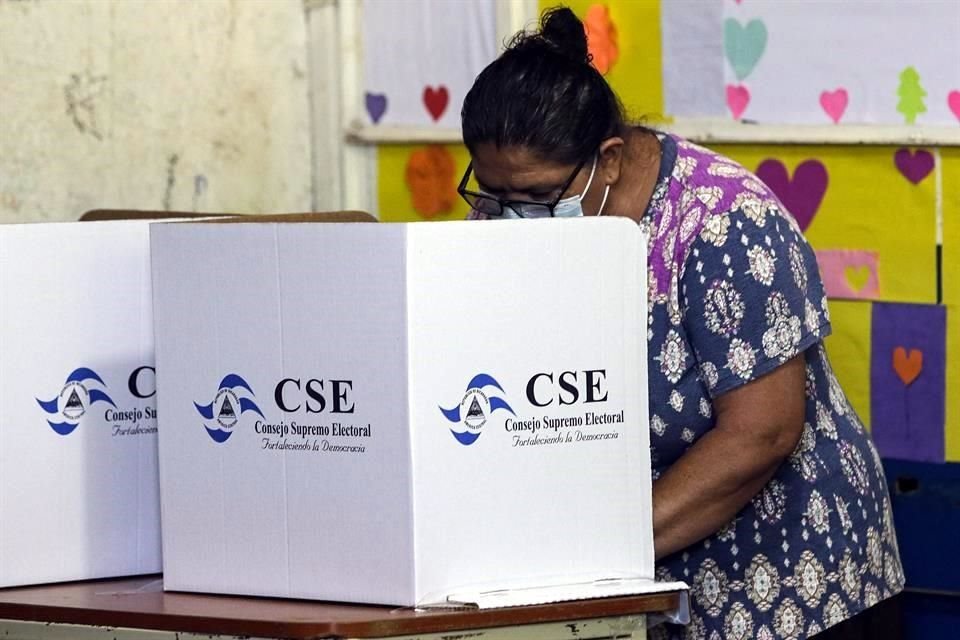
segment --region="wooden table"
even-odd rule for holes
[[[321,638],[391,638],[395,640],[503,640],[515,638],[561,640],[567,638],[645,638],[645,614],[675,610],[680,596],[675,592],[498,609],[416,610],[405,608],[163,592],[160,575],[0,590],[0,636],[3,640],[51,638],[77,640],[196,640],[201,637],[310,639]]]

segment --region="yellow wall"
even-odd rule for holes
[[[943,262],[942,266],[943,282],[943,300],[947,307],[946,404],[946,459],[952,461],[960,461],[960,148],[941,148],[941,158],[943,169]]]
[[[411,155],[418,150],[423,149],[425,145],[381,145],[378,150],[378,202],[380,219],[386,221],[416,221],[428,219],[424,216],[416,213],[412,196],[406,180],[406,168]],[[455,162],[455,180],[447,186],[453,190],[469,163],[469,155],[463,145],[443,145],[451,154]],[[457,196],[454,206],[449,212],[429,218],[434,220],[464,219],[470,208]]]
[[[815,249],[837,249],[870,250],[878,252],[879,299],[886,301],[920,303],[936,303],[936,181],[933,173],[916,185],[901,176],[894,163],[895,146],[717,145],[716,149],[754,170],[767,158],[779,159],[792,174],[798,164],[809,159],[820,160],[828,171],[828,187],[817,213],[805,234]],[[830,300],[833,335],[825,342],[834,367],[851,402],[865,423],[870,424],[871,306],[870,301]],[[948,456],[960,460],[960,438],[948,436]],[[949,182],[960,193],[960,169],[951,167],[958,175],[944,175],[944,193]],[[952,375],[957,378],[958,345],[952,345],[952,352],[947,355],[948,365],[953,362]],[[956,424],[960,414],[955,400],[950,400],[954,405],[948,419]]]
[[[730,146],[713,146],[754,171],[765,158],[780,159],[792,174],[797,164],[808,159],[819,159],[828,171],[828,187],[817,214],[804,234],[816,249],[861,249],[879,251],[879,268],[880,298],[887,301],[926,303],[936,303],[935,210],[935,181],[933,173],[916,186],[899,174],[894,164],[895,147],[875,146]]]
[[[635,120],[658,119],[662,117],[663,103],[660,36],[660,6],[657,0],[616,0],[605,3],[610,8],[610,16],[614,25],[630,24],[630,29],[618,29],[619,58],[606,77],[625,105],[629,116]],[[377,151],[379,219],[386,221],[412,221],[426,219],[415,211],[411,194],[405,179],[406,165],[410,156],[423,145],[381,145]],[[445,145],[456,160],[457,180],[465,170],[469,159],[465,149],[459,145]],[[430,218],[436,220],[462,219],[467,213],[469,208],[459,200],[455,207],[448,213]],[[564,3],[583,18],[588,7],[596,3],[585,0],[572,0]],[[554,6],[559,2],[540,1],[541,10]]]
[[[754,171],[765,158],[779,159],[791,172],[807,158],[821,161],[828,171],[828,186],[823,201],[806,234],[815,249],[860,249],[878,252],[879,299],[893,302],[936,303],[936,231],[937,183],[934,173],[915,186],[901,175],[894,164],[895,146],[722,145],[714,147]],[[658,0],[607,0],[606,4],[614,25],[630,24],[630,29],[618,28],[620,58],[606,76],[634,119],[646,116],[656,120],[663,110]],[[863,421],[870,424],[871,301],[830,300],[833,334],[826,344],[839,379]],[[960,389],[960,148],[941,149],[943,217],[944,223],[943,276],[943,302],[948,306],[947,369],[946,389]],[[387,145],[379,149],[379,189],[381,216],[385,221],[421,219],[412,210],[404,178],[405,162],[416,147]],[[947,393],[946,417],[946,459],[960,462],[960,393]],[[458,178],[469,159],[461,145],[449,146],[457,165]],[[566,3],[582,17],[593,1],[574,0]],[[466,214],[466,205],[458,205],[452,213],[439,219],[460,218]],[[541,10],[557,3],[540,0]]]
[[[663,103],[662,58],[660,31],[660,4],[658,0],[608,0],[602,3],[609,8],[610,18],[617,30],[619,53],[619,59],[605,77],[626,107],[630,117],[635,120],[662,119]],[[562,3],[570,7],[582,20],[589,6],[598,4],[596,0],[566,0]],[[540,0],[540,11],[561,4],[556,2]],[[629,29],[621,26],[629,24]]]

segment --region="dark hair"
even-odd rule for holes
[[[502,54],[482,71],[465,97],[461,113],[463,136],[467,147],[473,152],[480,143],[493,142],[498,147],[523,146],[546,158],[573,165],[587,158],[605,138],[621,134],[626,124],[621,103],[601,74],[592,66],[583,24],[568,7],[549,9],[542,15],[538,31],[517,33]]]

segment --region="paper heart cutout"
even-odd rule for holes
[[[739,120],[749,104],[750,98],[750,93],[746,86],[742,85],[726,85],[726,97],[727,105],[735,119]]]
[[[430,86],[426,86],[423,93],[423,102],[434,121],[438,121],[445,111],[449,101],[449,93],[445,86],[440,85],[436,88]]]
[[[594,4],[588,8],[583,21],[588,44],[588,52],[591,57],[591,63],[603,75],[607,74],[619,58],[618,35],[616,27],[611,18],[609,8],[601,4]]]
[[[948,106],[957,119],[960,120],[960,91],[954,90],[949,92],[947,100]]]
[[[914,382],[920,374],[923,366],[923,355],[922,351],[915,349],[911,349],[908,354],[905,347],[899,346],[894,349],[893,356],[893,367],[899,377],[905,386],[908,386]]]
[[[767,30],[763,22],[758,19],[752,20],[745,25],[741,25],[735,18],[728,18],[724,23],[724,51],[737,79],[741,81],[750,74],[760,59],[764,52],[767,41]]]
[[[818,249],[815,253],[825,293],[829,298],[848,299],[875,299],[879,297],[878,251],[842,249]]]
[[[387,106],[387,98],[385,94],[376,94],[368,92],[365,95],[365,104],[367,112],[374,124],[377,124],[385,113]]]
[[[919,149],[915,151],[905,148],[901,148],[896,151],[894,157],[894,163],[901,174],[914,184],[918,184],[932,172],[935,164],[933,155],[928,151],[924,149]]]
[[[850,286],[854,293],[860,293],[868,284],[872,274],[870,267],[866,265],[860,266],[847,266],[844,270],[845,279]]]
[[[797,166],[791,179],[785,166],[780,160],[768,159],[761,163],[757,170],[756,174],[777,196],[786,208],[793,216],[804,231],[809,227],[823,200],[828,184],[828,173],[822,162],[812,159],[803,162]]]
[[[844,114],[848,104],[848,92],[843,88],[838,88],[831,92],[827,91],[823,91],[820,95],[819,101],[822,108],[834,123],[838,123]]]

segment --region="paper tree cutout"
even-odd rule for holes
[[[920,77],[917,71],[912,67],[907,67],[900,73],[900,84],[897,93],[900,98],[896,109],[904,115],[906,124],[914,124],[918,115],[927,111],[923,99],[927,94],[920,83]]]
[[[455,176],[455,161],[449,150],[440,145],[432,145],[412,152],[406,164],[405,178],[407,186],[410,191],[414,210],[423,217],[429,219],[452,211],[457,198]]]
[[[598,4],[589,6],[584,21],[584,28],[588,42],[588,50],[594,67],[602,74],[607,74],[619,58],[618,37],[616,27],[611,18],[608,7]]]

